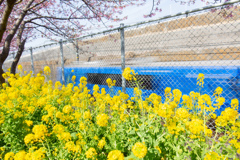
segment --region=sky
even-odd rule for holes
[[[118,17],[120,17],[129,16],[126,20],[119,22],[104,21],[107,26],[112,25],[116,28],[120,26],[120,23],[124,23],[124,25],[129,25],[145,21],[156,19],[163,17],[167,15],[172,15],[181,12],[185,12],[185,11],[203,7],[206,6],[206,2],[204,2],[201,0],[196,0],[196,2],[194,5],[190,5],[184,4],[186,5],[182,5],[179,3],[177,3],[173,0],[161,0],[160,6],[158,7],[162,9],[162,12],[160,12],[154,16],[150,18],[144,18],[143,14],[144,15],[145,15],[149,14],[152,8],[152,0],[146,0],[146,4],[143,6],[138,6],[140,7],[135,6],[127,7],[127,8],[123,10],[123,14]],[[34,47],[51,43],[51,41],[47,39],[43,38],[39,38],[39,39],[33,41],[26,44],[26,48],[33,47]],[[89,34],[103,31],[109,29],[100,24],[101,25],[99,28],[98,24],[99,25],[98,23],[97,25],[92,27],[92,29],[88,32]]]

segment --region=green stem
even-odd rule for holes
[[[49,157],[51,157],[51,151],[47,142],[47,140],[46,140],[48,152],[46,152],[48,157],[50,158],[48,159],[53,159]],[[42,144],[46,149],[46,146],[44,144],[42,139],[41,138],[42,142]]]
[[[217,129],[213,140],[213,141],[210,151],[214,148],[212,147],[216,144],[213,142],[217,142],[215,140],[218,133],[218,131]]]
[[[144,110],[143,106],[142,95],[140,93],[140,97],[142,108],[142,116],[144,116]],[[140,90],[139,83],[138,85],[138,81],[136,81],[136,83],[138,90]]]

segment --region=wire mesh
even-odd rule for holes
[[[120,35],[117,29],[111,31],[100,34],[87,36],[77,40],[78,48],[79,46],[78,52],[79,56],[69,64],[65,68],[65,75],[65,79],[67,79],[67,82],[71,82],[71,78],[74,74],[76,76],[76,80],[79,80],[84,75],[88,80],[88,88],[92,89],[95,84],[99,84],[100,88],[107,88],[107,84],[106,82],[107,78],[110,78],[118,80],[116,86],[121,90],[121,50]],[[78,85],[80,81],[76,81],[76,85]],[[69,56],[68,59],[72,59]]]
[[[239,98],[239,62],[240,54],[239,45],[240,39],[239,35],[240,33],[239,14],[240,16],[239,6],[235,5],[227,8],[219,7],[213,9],[209,9],[177,16],[137,26],[130,27],[125,29],[126,67],[130,67],[136,70],[143,80],[145,75],[152,76],[151,80],[145,80],[144,83],[147,89],[143,92],[145,97],[154,92],[164,96],[164,89],[169,86],[173,89],[180,89],[185,94],[189,94],[190,91],[199,91],[199,89],[196,84],[198,75],[200,73],[205,73],[205,82],[204,87],[201,91],[203,93],[213,94],[214,90],[219,86],[223,88],[224,90],[223,96],[226,97],[226,105],[229,104],[230,99]],[[128,90],[128,94],[133,94],[132,90]]]
[[[156,93],[164,97],[164,89],[168,87],[181,90],[183,94],[188,94],[192,91],[199,92],[199,87],[196,86],[198,73],[205,73],[205,83],[201,93],[206,93],[212,95],[214,91],[218,86],[222,87],[224,91],[222,96],[226,98],[225,106],[219,109],[219,114],[226,106],[230,105],[230,100],[234,98],[240,99],[240,74],[239,69],[240,63],[240,12],[239,3],[235,3],[230,5],[220,5],[217,7],[209,7],[206,9],[187,12],[178,14],[174,16],[168,16],[152,21],[146,22],[124,27],[125,41],[125,65],[132,68],[138,73],[141,83],[140,87],[143,91],[143,98],[147,97],[152,93]],[[64,66],[64,73],[66,84],[70,82],[73,75],[76,75],[76,85],[78,85],[80,77],[85,76],[88,80],[88,86],[91,90],[93,85],[97,84],[102,88],[107,88],[106,78],[110,78],[116,80],[115,92],[122,89],[121,48],[120,27],[103,32],[89,35],[72,40],[67,40],[63,41]],[[52,44],[33,48],[33,54],[35,73],[37,73],[47,65],[52,69],[51,78],[54,82],[61,81],[61,59],[59,43],[52,43]],[[22,56],[20,62],[24,70],[31,71],[31,59],[29,50],[25,50],[26,53]],[[128,81],[126,87],[126,91],[130,96],[134,96],[133,87]],[[12,59],[10,57],[5,64],[5,68],[11,64]]]

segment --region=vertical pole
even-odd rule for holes
[[[62,80],[62,84],[65,84],[64,69],[64,63],[63,50],[63,44],[62,39],[60,39],[59,44],[60,44],[60,48],[61,60],[61,66]]]
[[[79,54],[77,54],[77,61],[79,61]]]
[[[122,73],[124,71],[125,67],[125,50],[124,35],[124,25],[122,22],[120,25],[120,29],[121,43],[121,61],[122,67],[121,65],[122,69]],[[122,90],[125,94],[126,92],[126,80],[122,75]]]
[[[33,74],[35,74],[34,67],[33,55],[32,46],[30,49],[31,58],[31,62],[32,70]]]
[[[77,61],[79,61],[79,50],[78,41],[76,39],[76,51],[77,57]]]

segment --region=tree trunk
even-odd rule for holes
[[[13,63],[12,61],[11,69],[11,73],[14,74],[16,73],[16,68],[22,54],[22,53],[24,50],[25,43],[27,39],[24,39],[20,44],[18,48],[17,55],[15,57]]]
[[[7,25],[9,17],[11,13],[16,2],[16,0],[7,0],[7,4],[2,17],[0,25],[0,43],[2,40],[3,35],[6,30]],[[3,2],[2,0],[1,4]]]
[[[2,81],[1,81],[3,78],[1,73],[2,67],[2,66],[4,62],[8,56],[9,55],[10,47],[11,42],[19,27],[27,13],[27,10],[31,5],[34,1],[35,0],[29,0],[28,3],[23,10],[23,11],[19,17],[14,25],[14,26],[9,33],[6,39],[5,40],[3,48],[1,53],[0,56],[0,83],[4,82]]]
[[[5,80],[2,75],[4,72],[2,68],[3,64],[3,63],[0,62],[0,76],[1,74],[0,79],[0,84],[6,83],[5,82]]]

